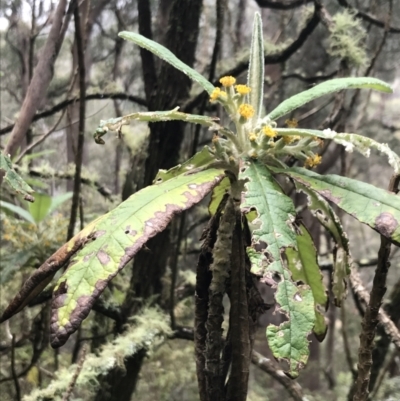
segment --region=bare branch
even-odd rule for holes
[[[281,0],[283,1],[271,0],[256,0],[256,2],[259,6],[263,8],[267,8],[279,10],[287,10],[295,8],[300,7],[309,3],[313,2],[313,0],[299,0],[289,1]]]
[[[130,95],[122,92],[118,92],[112,93],[107,92],[105,93],[100,93],[85,95],[85,101],[92,100],[109,100],[107,99],[126,100],[136,103],[142,106],[147,107],[147,103],[144,99],[134,95]],[[37,114],[32,118],[32,122],[48,117],[64,109],[71,104],[75,102],[80,102],[80,97],[75,97],[70,99],[65,100],[59,103],[50,109]],[[0,135],[6,134],[13,130],[15,123],[0,129]]]
[[[53,22],[46,42],[38,63],[35,69],[34,74],[26,95],[18,118],[14,127],[10,138],[5,149],[5,153],[13,155],[21,143],[29,127],[43,96],[53,76],[53,67],[63,40],[63,33],[66,32],[62,30],[64,16],[67,4],[67,0],[60,0],[53,18]]]
[[[342,6],[350,10],[355,11],[355,16],[361,18],[370,23],[376,26],[383,28],[385,28],[386,24],[384,21],[379,20],[373,16],[367,13],[362,12],[351,6],[347,1],[348,0],[338,0],[338,3]],[[388,28],[388,32],[391,33],[400,33],[400,27],[395,27],[389,26]]]
[[[284,372],[275,365],[272,361],[256,351],[252,350],[251,359],[252,363],[268,374],[276,380],[288,391],[292,398],[296,401],[303,401],[303,397],[302,390],[299,384],[295,381],[288,378]]]

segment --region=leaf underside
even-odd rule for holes
[[[239,177],[246,181],[242,199],[241,209],[244,213],[257,212],[257,217],[253,222],[257,227],[252,234],[252,246],[248,248],[248,255],[252,264],[252,272],[263,276],[262,280],[275,286],[277,280],[275,299],[279,305],[279,311],[287,316],[288,320],[278,326],[270,325],[267,329],[267,336],[270,348],[276,358],[288,360],[289,366],[288,374],[292,377],[296,377],[300,368],[305,366],[309,354],[307,337],[315,325],[315,314],[313,294],[309,286],[301,284],[297,285],[293,282],[291,273],[285,265],[282,254],[289,248],[297,249],[296,230],[294,225],[295,209],[292,200],[284,194],[266,167],[256,161],[250,160],[241,168]]]
[[[58,281],[55,288],[53,298],[51,325],[51,343],[53,347],[61,346],[88,315],[94,303],[110,281],[133,257],[151,237],[164,230],[174,215],[184,211],[200,201],[221,181],[224,175],[223,171],[215,169],[209,169],[193,174],[185,174],[169,180],[162,184],[148,187],[133,195],[115,209],[104,216],[92,229],[91,235],[93,240],[85,245],[71,260],[65,273]]]
[[[169,50],[163,46],[139,34],[132,32],[123,31],[119,33],[119,36],[124,39],[133,42],[141,47],[146,49],[184,73],[190,78],[198,83],[210,94],[214,91],[214,87],[209,81],[196,71],[184,63],[180,60]]]
[[[273,171],[289,175],[290,177],[316,192],[336,205],[347,213],[351,215],[361,222],[369,226],[390,240],[396,245],[400,246],[400,198],[394,194],[366,183],[345,177],[336,175],[320,175],[304,168],[292,167],[294,168],[280,169],[273,168]]]
[[[338,78],[327,81],[317,85],[312,88],[295,95],[287,99],[281,103],[272,111],[267,115],[271,120],[275,120],[308,103],[322,96],[326,95],[346,89],[372,89],[387,93],[392,93],[392,88],[386,83],[378,79],[369,77],[354,77],[352,78]]]

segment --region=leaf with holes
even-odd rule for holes
[[[68,338],[79,326],[81,322],[89,313],[94,303],[110,281],[133,257],[151,237],[164,230],[175,214],[182,212],[201,201],[224,177],[223,171],[215,169],[209,169],[193,174],[185,174],[171,179],[162,184],[148,187],[133,195],[114,210],[110,212],[93,227],[91,235],[94,241],[88,243],[72,258],[66,271],[56,284],[53,297],[53,309],[51,321],[51,341],[53,348],[63,345]]]
[[[11,187],[15,192],[24,196],[24,199],[30,202],[34,202],[34,198],[31,194],[35,191],[13,170],[12,162],[10,158],[2,153],[0,153],[0,170],[4,170],[4,178]]]
[[[347,89],[372,89],[387,93],[392,93],[392,88],[386,83],[378,79],[369,77],[353,77],[349,78],[338,78],[327,81],[317,85],[312,88],[297,94],[285,100],[277,106],[274,110],[269,113],[267,117],[272,120],[275,120],[308,103],[320,97],[336,92]]]
[[[313,331],[320,342],[324,339],[327,329],[323,312],[326,310],[328,300],[325,288],[322,281],[322,277],[317,260],[317,252],[310,234],[304,225],[300,224],[299,228],[300,232],[296,237],[298,251],[292,248],[287,248],[285,253],[287,258],[288,266],[292,274],[292,278],[295,282],[299,281],[310,286],[313,295],[315,312],[315,325]]]
[[[270,347],[275,357],[287,360],[289,364],[288,374],[293,377],[297,376],[300,368],[304,367],[307,361],[309,353],[307,336],[313,329],[315,322],[314,300],[312,292],[307,285],[296,285],[292,280],[291,273],[285,265],[282,254],[289,248],[296,249],[297,244],[296,237],[297,229],[294,224],[295,216],[295,209],[292,200],[284,194],[267,167],[253,160],[249,160],[244,163],[240,170],[239,178],[245,181],[245,189],[242,195],[241,209],[244,213],[257,212],[257,218],[252,222],[256,227],[252,232],[252,245],[248,250],[248,255],[252,264],[253,273],[263,276],[262,281],[272,284],[278,279],[277,290],[275,296],[276,300],[279,305],[279,311],[287,316],[288,320],[279,326],[270,325],[267,329],[267,335]]]
[[[303,185],[299,182],[295,182],[296,187],[298,192],[304,192],[308,197],[308,207],[311,212],[319,221],[331,235],[336,244],[333,255],[334,259],[333,268],[333,281],[332,290],[334,297],[335,304],[340,307],[343,299],[346,297],[347,281],[346,281],[350,273],[351,255],[350,256],[349,241],[347,235],[344,231],[339,218],[327,201],[311,189]]]

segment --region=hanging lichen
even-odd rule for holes
[[[355,17],[354,13],[347,10],[345,10],[333,16],[330,28],[331,35],[329,48],[327,49],[329,54],[334,57],[338,57],[348,62],[351,66],[358,67],[365,65],[367,60],[365,41],[367,34],[360,21]]]

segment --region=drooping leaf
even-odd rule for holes
[[[317,260],[317,252],[310,234],[304,225],[300,224],[299,228],[300,232],[296,237],[297,243],[297,250],[293,248],[287,248],[285,252],[287,258],[288,266],[292,274],[292,278],[295,282],[300,281],[310,286],[314,298],[315,316],[315,323],[313,331],[320,341],[324,339],[327,329],[324,316],[328,300],[325,287],[322,281],[322,275]]]
[[[217,211],[218,207],[221,202],[223,198],[229,191],[230,185],[230,181],[228,177],[226,177],[213,189],[209,206],[208,207],[209,212],[212,217]]]
[[[326,95],[346,89],[372,89],[387,93],[392,93],[392,88],[386,83],[378,79],[369,77],[353,77],[349,78],[338,78],[327,81],[317,85],[312,88],[295,95],[285,100],[272,111],[268,115],[267,117],[272,120],[276,120],[281,117],[302,106],[322,96]]]
[[[32,188],[14,171],[11,160],[10,158],[2,153],[0,153],[0,170],[4,170],[4,178],[7,182],[13,189],[17,193],[23,195],[25,200],[32,202],[34,201],[34,197],[31,194],[34,192]]]
[[[253,122],[257,121],[261,114],[263,98],[264,80],[264,52],[263,33],[261,16],[257,11],[254,18],[252,40],[250,54],[250,60],[248,72],[248,81],[247,85],[252,89],[249,95],[251,105],[255,111],[253,118]]]
[[[256,161],[248,160],[240,170],[239,178],[246,181],[242,199],[241,209],[245,213],[256,211],[258,217],[252,222],[258,227],[252,231],[252,245],[248,250],[248,255],[252,264],[252,272],[263,276],[263,280],[272,284],[278,281],[275,297],[277,302],[280,306],[278,310],[287,316],[288,320],[279,326],[270,325],[267,329],[267,334],[269,345],[275,357],[287,360],[289,364],[289,376],[297,377],[299,369],[303,367],[307,361],[309,353],[307,336],[314,327],[315,321],[314,301],[312,292],[307,285],[297,285],[293,282],[291,273],[285,265],[282,254],[289,248],[296,248],[296,228],[294,224],[295,210],[292,200],[284,194],[266,167]]]
[[[296,187],[298,191],[301,191],[308,196],[308,207],[311,212],[319,221],[331,235],[336,244],[336,248],[333,255],[334,256],[333,273],[332,275],[333,279],[332,291],[334,295],[335,299],[334,299],[336,306],[341,306],[342,300],[346,298],[347,279],[350,273],[351,259],[348,237],[344,231],[339,218],[327,201],[311,189],[303,185],[299,182],[296,182]]]
[[[180,60],[169,50],[163,46],[139,34],[132,32],[123,31],[119,33],[119,36],[124,39],[130,41],[151,52],[184,73],[190,78],[198,83],[210,94],[211,94],[215,87],[205,78],[199,73],[184,63]]]
[[[174,215],[183,211],[201,201],[224,176],[223,170],[209,169],[193,174],[185,174],[171,179],[162,184],[148,187],[133,195],[127,200],[96,223],[92,229],[93,242],[87,243],[72,259],[66,271],[56,284],[53,300],[53,310],[51,322],[52,331],[51,336],[52,346],[56,347],[62,345],[79,326],[81,322],[89,313],[93,304],[112,278],[126,265],[148,240],[159,232],[163,231]]]
[[[182,174],[186,173],[195,172],[199,168],[205,167],[215,161],[215,157],[211,154],[207,146],[197,153],[192,157],[183,163],[176,166],[168,170],[159,170],[159,171],[154,181],[155,184],[160,184],[170,179]]]
[[[30,213],[26,210],[19,206],[10,203],[5,201],[0,201],[0,208],[6,211],[17,214],[21,217],[25,219],[27,221],[33,224],[36,224],[34,219]]]
[[[55,196],[54,195],[51,199],[51,205],[49,209],[49,214],[53,212],[62,204],[73,197],[73,192],[68,192],[66,193]]]
[[[177,108],[167,111],[136,112],[121,117],[108,119],[109,120],[101,120],[99,126],[96,130],[94,136],[97,143],[104,144],[103,140],[99,139],[108,132],[120,132],[123,126],[129,125],[132,120],[151,122],[180,121],[203,125],[208,127],[212,127],[217,130],[224,129],[215,122],[219,120],[219,118],[206,116],[183,113],[178,111],[179,107],[175,107]]]
[[[193,174],[184,174],[169,180],[162,184],[148,187],[134,194],[115,209],[93,221],[54,254],[38,269],[31,275],[3,313],[0,323],[15,315],[46,287],[58,270],[71,260],[68,268],[56,285],[53,301],[53,311],[51,327],[52,346],[56,347],[62,345],[79,326],[82,320],[88,315],[93,304],[109,282],[132,258],[149,239],[165,228],[174,215],[191,207],[205,197],[224,177],[224,171],[215,169],[209,169]]]
[[[329,129],[324,131],[307,129],[289,128],[277,128],[276,131],[278,135],[285,136],[316,137],[324,139],[330,139],[339,144],[344,146],[346,151],[351,152],[355,149],[366,157],[369,157],[371,149],[375,149],[386,155],[389,163],[393,168],[396,174],[400,172],[400,157],[385,143],[382,144],[370,138],[361,135],[350,133],[337,133]]]
[[[273,171],[289,175],[295,180],[312,189],[354,217],[361,222],[366,224],[384,236],[392,240],[396,245],[400,245],[400,198],[394,194],[366,183],[345,177],[336,175],[320,175],[304,168],[295,168],[279,169],[274,168]]]
[[[37,193],[35,198],[35,202],[31,204],[29,204],[29,211],[36,223],[39,223],[45,219],[49,213],[50,207],[51,207],[52,199],[49,195],[38,193]]]

